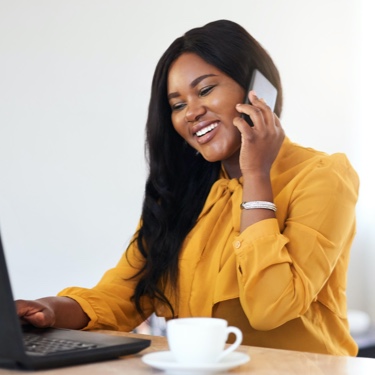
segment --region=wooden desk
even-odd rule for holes
[[[375,359],[367,358],[342,357],[292,351],[271,349],[246,346],[242,346],[237,350],[249,354],[251,358],[250,362],[227,372],[225,374],[286,375],[375,375]],[[16,371],[12,370],[0,369],[0,375],[17,375],[21,374],[58,375],[131,375],[164,374],[164,372],[153,368],[143,363],[141,359],[144,354],[157,351],[168,350],[168,345],[165,337],[141,335],[142,334],[119,333],[115,332],[113,334],[147,338],[152,340],[151,346],[143,351],[135,355],[126,356],[116,360],[64,368],[34,372]]]

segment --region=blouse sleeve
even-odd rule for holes
[[[241,304],[252,326],[259,330],[270,330],[304,314],[309,308],[312,302],[318,300],[336,313],[343,314],[345,310],[339,301],[345,301],[345,297],[341,298],[340,293],[345,294],[347,268],[350,248],[355,232],[355,207],[358,195],[358,177],[344,155],[339,154],[322,159],[307,171],[301,173],[274,199],[278,207],[277,219],[268,219],[257,223],[249,227],[236,238],[233,244],[237,259],[237,275],[239,286]]]
[[[75,287],[66,288],[59,293],[60,296],[65,296],[76,300],[90,319],[89,323],[85,329],[103,329],[127,331],[131,331],[140,324],[144,320],[136,310],[135,306],[131,298],[133,295],[138,278],[132,278],[141,267],[143,263],[135,242],[133,241],[121,258],[116,267],[107,271],[97,285],[90,289]],[[153,313],[153,308],[149,299],[142,300],[146,317]]]

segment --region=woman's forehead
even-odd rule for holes
[[[181,84],[186,85],[186,84],[194,86],[195,82],[201,78],[199,77],[205,76],[205,77],[222,75],[223,73],[217,68],[213,65],[207,62],[199,56],[193,53],[184,53],[175,60],[171,65],[168,75],[168,91],[173,89],[174,86],[178,86]]]

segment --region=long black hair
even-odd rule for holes
[[[145,261],[144,266],[137,274],[139,278],[133,297],[137,310],[143,315],[141,299],[144,295],[157,300],[167,305],[174,315],[172,304],[165,296],[165,288],[168,283],[177,298],[178,260],[183,241],[195,224],[213,184],[218,178],[220,170],[220,162],[209,163],[184,142],[183,138],[174,130],[171,119],[171,110],[167,97],[167,79],[171,64],[183,53],[195,53],[208,63],[216,67],[237,82],[246,90],[253,70],[257,68],[269,79],[278,90],[278,97],[275,108],[275,113],[280,116],[282,105],[282,89],[278,71],[269,55],[257,41],[241,26],[229,20],[219,20],[198,28],[194,28],[175,40],[164,53],[157,64],[153,79],[146,128],[146,156],[149,168],[141,217],[142,223],[135,239],[137,246]]]

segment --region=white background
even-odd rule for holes
[[[371,195],[375,187],[373,162],[375,151],[373,129],[374,46],[373,5],[370,0],[286,0],[190,1],[158,0],[0,0],[0,224],[13,284],[15,298],[35,298],[56,293],[65,286],[77,285],[89,287],[94,285],[105,270],[117,262],[135,229],[140,214],[146,173],[144,158],[144,130],[153,70],[160,56],[173,40],[189,29],[220,18],[226,18],[240,23],[269,51],[280,71],[284,87],[285,102],[282,122],[288,136],[296,142],[328,152],[345,152],[360,175],[362,184],[358,211],[358,233],[353,248],[348,280],[349,307],[367,311],[375,322],[375,232],[374,228],[375,206]]]

